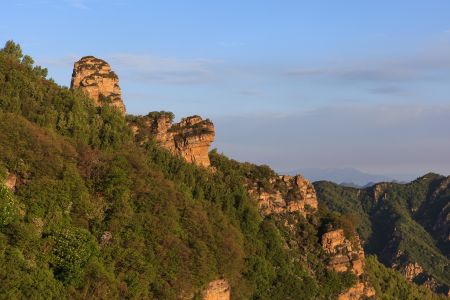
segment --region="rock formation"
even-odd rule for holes
[[[250,195],[257,199],[259,209],[263,215],[278,214],[288,212],[297,212],[304,216],[317,210],[318,204],[316,193],[312,184],[300,175],[294,176],[276,176],[269,179],[269,186],[264,186],[257,182],[248,181],[247,185]]]
[[[71,89],[80,89],[93,100],[96,106],[102,106],[106,104],[113,106],[120,110],[125,115],[125,107],[122,100],[118,77],[111,69],[110,65],[103,60],[90,56],[86,56],[75,62],[72,76],[71,85]]]
[[[375,290],[367,284],[368,283],[358,281],[354,286],[344,293],[343,293],[338,296],[338,300],[358,300],[362,299],[373,298],[375,295]]]
[[[14,174],[8,174],[8,175],[5,181],[5,186],[13,192],[16,190],[17,182],[18,184],[17,176]]]
[[[390,187],[390,184],[388,183],[378,183],[372,186],[372,187],[374,203],[378,203],[378,201],[386,201],[387,199],[387,194],[386,190]]]
[[[339,295],[338,300],[354,300],[363,299],[375,296],[375,290],[367,282],[363,280],[365,259],[364,252],[360,244],[359,238],[357,235],[354,241],[351,241],[345,237],[344,230],[339,229],[337,230],[330,231],[322,235],[322,246],[325,252],[330,255],[330,259],[328,265],[329,268],[337,272],[344,272],[351,271],[356,275],[358,279],[355,285],[345,292]]]
[[[207,287],[204,291],[202,295],[202,299],[205,300],[230,300],[230,287],[227,281],[223,279],[219,280],[216,280],[209,283]]]
[[[326,253],[330,254],[331,258],[328,265],[332,269],[338,272],[342,272],[351,271],[358,276],[363,274],[364,260],[364,252],[360,245],[359,238],[355,237],[357,241],[353,242],[346,238],[342,229],[335,230],[325,233],[322,237],[322,246]]]
[[[402,266],[401,265],[400,271],[408,281],[412,281],[417,277],[422,274],[424,270],[423,269],[418,263],[408,263]]]
[[[210,146],[214,140],[215,133],[213,123],[208,119],[204,120],[199,116],[191,116],[183,119],[178,123],[173,124],[173,114],[165,112],[154,112],[142,117],[135,117],[128,122],[136,137],[139,142],[144,142],[153,139],[161,146],[167,149],[174,154],[184,158],[187,162],[206,167],[210,166],[210,162],[208,154]]]

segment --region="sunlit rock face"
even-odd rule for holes
[[[365,257],[364,252],[360,244],[359,236],[354,236],[354,241],[351,241],[345,237],[344,230],[340,229],[336,230],[330,231],[322,235],[322,247],[326,253],[330,255],[330,259],[328,263],[329,268],[337,272],[345,272],[349,271],[355,274],[358,279],[355,285],[345,292],[339,295],[338,300],[354,300],[365,299],[375,296],[375,289],[369,285],[363,278],[364,273]]]
[[[214,124],[208,119],[204,120],[199,116],[192,116],[184,118],[178,123],[173,123],[173,114],[164,112],[154,112],[142,117],[135,117],[133,120],[129,121],[129,125],[139,142],[145,142],[153,138],[158,144],[172,153],[181,157],[188,162],[204,167],[210,167],[210,162],[208,154],[210,145],[213,143],[215,135]]]
[[[125,115],[125,107],[122,99],[118,76],[111,69],[110,65],[103,60],[90,56],[86,56],[75,62],[72,75],[71,86],[72,89],[81,89],[87,96],[93,100],[96,106],[110,105],[117,108]]]
[[[291,213],[298,213],[305,216],[316,211],[318,206],[317,196],[313,185],[307,180],[300,175],[292,176],[283,175],[281,176],[275,176],[269,179],[267,184],[263,185],[260,182],[248,180],[247,187],[249,192],[257,201],[260,212],[264,215],[278,214],[290,212]]]

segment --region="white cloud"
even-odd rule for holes
[[[361,61],[353,60],[344,61],[339,64],[330,64],[325,67],[312,67],[306,68],[303,66],[286,71],[285,74],[290,77],[303,79],[308,78],[328,77],[341,80],[356,81],[378,82],[407,81],[422,79],[429,79],[434,80],[440,76],[443,72],[450,73],[450,44],[446,43],[438,45],[431,45],[427,48],[415,53],[408,53],[400,57],[393,57],[389,59],[370,59]]]

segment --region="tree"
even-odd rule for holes
[[[22,59],[23,55],[22,50],[19,44],[16,44],[14,41],[10,40],[6,42],[4,48],[0,51],[2,52],[12,57],[13,57],[19,61]]]

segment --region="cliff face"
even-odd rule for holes
[[[337,272],[345,272],[350,271],[356,275],[358,279],[355,285],[345,292],[339,295],[338,300],[354,300],[363,299],[375,296],[375,290],[367,282],[363,280],[365,259],[364,252],[360,244],[359,238],[356,236],[354,241],[351,241],[346,238],[342,229],[337,229],[323,234],[322,239],[322,246],[325,252],[330,255],[330,259],[328,263],[329,268]]]
[[[257,199],[259,209],[263,215],[278,214],[288,212],[297,212],[304,216],[314,212],[317,210],[318,204],[314,186],[300,175],[294,176],[275,176],[269,179],[267,185],[262,185],[257,181],[248,181],[247,185],[250,195]]]
[[[118,77],[111,69],[110,65],[103,60],[90,56],[86,56],[75,62],[72,75],[71,88],[76,89],[80,89],[90,97],[94,102],[96,106],[101,106],[108,104],[117,108],[125,115],[125,107],[122,100]]]
[[[174,154],[182,157],[188,162],[201,166],[206,167],[210,166],[210,161],[208,156],[209,148],[214,140],[215,133],[213,124],[209,119],[204,120],[199,116],[191,116],[183,119],[178,123],[173,124],[173,115],[169,113],[160,112],[162,113],[151,113],[143,117],[135,117],[133,120],[129,120],[129,124],[135,134],[136,138],[139,142],[145,142],[153,138],[161,146],[167,149]]]

